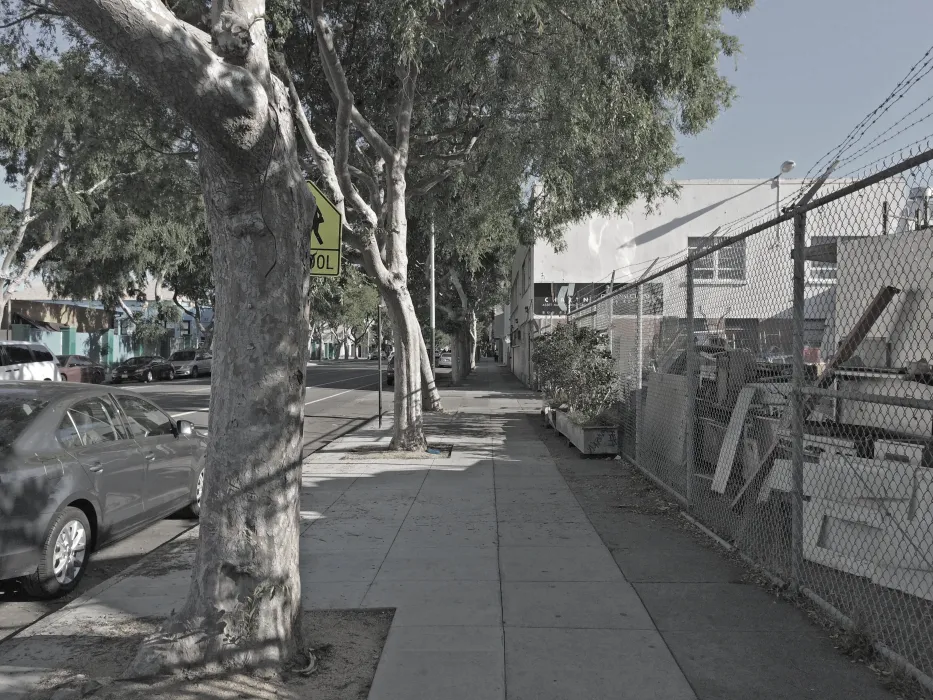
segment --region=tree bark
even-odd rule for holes
[[[394,407],[395,422],[392,449],[411,451],[426,449],[426,441],[423,433],[421,347],[423,343],[421,330],[407,286],[381,290],[394,331],[395,369]]]
[[[471,372],[476,369],[478,344],[477,321],[475,310],[471,309],[470,314],[469,347],[469,368]]]
[[[264,179],[251,169],[239,173],[209,145],[201,143],[199,166],[212,246],[216,294],[213,387],[198,551],[187,601],[160,634],[144,642],[128,675],[147,675],[189,667],[243,667],[262,672],[274,670],[300,651],[301,586],[298,567],[299,500],[305,368],[307,359],[309,256],[308,228],[313,207],[298,163],[291,120],[283,89],[271,96],[279,115],[269,139],[268,175]]]
[[[262,0],[216,0],[211,7],[213,37],[180,20],[158,0],[62,0],[55,4],[136,73],[192,130],[199,144],[199,166],[216,283],[214,363],[199,545],[187,600],[157,635],[145,639],[126,675],[143,676],[191,668],[205,670],[234,667],[273,673],[301,649],[301,589],[298,568],[299,502],[304,384],[307,349],[309,272],[309,228],[315,206],[298,162],[293,125],[284,87],[270,75]]]
[[[423,391],[422,398],[423,410],[426,412],[443,412],[443,403],[436,384],[436,377],[433,368],[433,364],[428,350],[424,341],[423,335],[419,334],[420,344],[422,383]]]
[[[459,328],[452,338],[451,357],[451,384],[455,386],[459,386],[464,378],[462,368],[462,364],[459,338],[460,334]]]

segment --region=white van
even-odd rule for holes
[[[8,380],[12,381],[35,380],[60,381],[60,369],[55,357],[49,349],[44,344],[22,341],[0,341],[0,381]]]

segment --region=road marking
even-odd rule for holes
[[[304,403],[304,406],[306,406],[320,402],[328,399],[335,398],[350,392],[360,390],[370,386],[376,385],[380,382],[372,382],[361,386],[349,389],[340,392],[336,394],[330,395]],[[172,414],[171,418],[177,418],[202,412],[208,412],[210,408],[204,408],[176,414]],[[327,384],[306,388],[318,388]],[[329,384],[338,383],[336,382],[332,382]],[[360,375],[364,377],[369,375]]]
[[[307,402],[303,405],[307,406],[327,399],[334,398],[353,391],[362,389],[366,387],[375,385],[380,382],[373,382],[362,386],[346,390],[333,395],[332,395]]]

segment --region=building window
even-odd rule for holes
[[[821,280],[832,281],[836,280],[837,272],[837,263],[818,261],[811,261],[807,260],[808,272],[808,277],[813,280]],[[833,236],[811,236],[809,246],[817,246],[830,243],[838,240],[838,238]]]
[[[695,280],[727,281],[744,281],[746,277],[746,241],[743,239],[733,244],[696,259],[693,266]],[[690,255],[695,254],[718,242],[716,238],[702,237],[690,237],[688,242]]]

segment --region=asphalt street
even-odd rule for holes
[[[378,370],[376,361],[334,361],[308,366],[306,378],[304,438],[305,456],[378,414]],[[15,584],[0,582],[0,642],[98,584],[117,574],[146,554],[194,526],[197,521],[185,519],[176,516],[157,523],[132,536],[103,548],[93,554],[87,572],[78,588],[69,596],[51,601],[32,600],[23,594]],[[202,429],[208,427],[210,392],[210,377],[147,384],[128,384],[121,387],[137,391],[156,403],[175,418],[189,420]],[[389,388],[383,392],[383,412],[392,412],[392,394]]]

